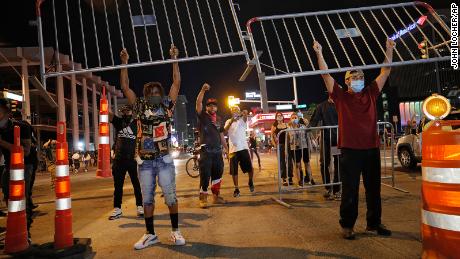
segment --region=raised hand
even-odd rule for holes
[[[201,90],[207,92],[205,91],[209,91],[211,88],[211,87],[208,83],[204,83]]]
[[[171,44],[171,47],[169,52],[172,59],[177,59],[178,55],[179,55],[179,51],[177,47],[173,44]]]
[[[129,59],[129,55],[126,49],[124,48],[120,53],[120,58],[122,62],[122,64],[127,64]]]
[[[315,40],[313,46],[314,51],[318,53],[321,53],[322,51],[322,47],[320,43],[319,42]]]

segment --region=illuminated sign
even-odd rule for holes
[[[22,95],[15,94],[11,92],[5,91],[3,92],[4,98],[5,98],[14,100],[22,102],[23,100],[23,99]]]
[[[259,92],[246,92],[245,95],[246,99],[251,100],[260,100],[261,96]]]
[[[284,104],[282,105],[276,105],[276,110],[291,110],[293,109],[293,105],[291,104]]]
[[[250,126],[253,127],[259,123],[270,122],[270,123],[275,121],[275,114],[277,113],[268,113],[266,114],[257,114],[251,118]],[[283,114],[285,121],[290,118],[290,117],[292,113],[290,112],[284,112],[281,114]]]
[[[391,36],[389,38],[393,40],[397,40],[396,39],[401,37],[410,31],[416,28],[418,23],[418,25],[422,26],[427,19],[427,16],[422,16],[417,20],[418,21],[411,24],[407,27],[404,29],[400,30]]]
[[[298,110],[299,109],[302,109],[307,108],[307,105],[305,104],[300,104],[302,105],[297,105]]]

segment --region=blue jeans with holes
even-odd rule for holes
[[[169,155],[165,155],[167,156],[160,157],[153,160],[146,160],[142,161],[142,163],[138,165],[138,174],[142,192],[143,204],[147,206],[154,205],[155,201],[154,199],[157,182],[162,189],[164,196],[166,206],[174,206],[177,202],[176,193],[175,172],[175,168],[172,157]]]

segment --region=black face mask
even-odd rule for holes
[[[123,115],[122,118],[125,123],[130,123],[132,118],[132,115]]]
[[[160,104],[162,99],[161,96],[150,96],[145,99],[149,102],[148,103],[155,106]]]

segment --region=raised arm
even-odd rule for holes
[[[180,88],[181,82],[181,78],[179,66],[178,62],[174,62],[172,65],[173,67],[173,82],[171,86],[169,96],[172,101],[175,102],[177,98]],[[177,58],[179,54],[179,50],[173,44],[171,45],[170,54],[172,59],[177,59]]]
[[[210,90],[210,88],[211,88],[209,84],[205,83],[202,87],[202,88],[199,93],[196,100],[196,111],[199,115],[202,112],[203,100],[205,92]]]
[[[322,50],[322,46],[316,41],[314,41],[314,43],[313,48],[316,53],[318,61],[319,69],[322,70],[327,70],[328,68],[327,64],[323,56]],[[327,89],[329,93],[332,93],[335,80],[334,79],[330,74],[323,74],[321,75],[325,83]]]
[[[131,90],[129,86],[128,69],[126,68],[122,68],[120,74],[120,84],[123,92],[127,99],[129,104],[134,104],[136,100],[136,95],[132,89]],[[128,64],[129,55],[128,54],[126,49],[123,49],[120,54],[120,56],[122,64]]]
[[[375,80],[380,91],[381,91],[387,80],[391,71],[391,67],[382,67],[379,75]],[[383,64],[389,64],[392,62],[393,56],[393,51],[396,45],[396,44],[393,40],[389,39],[387,39],[386,46],[386,56],[384,61]]]

